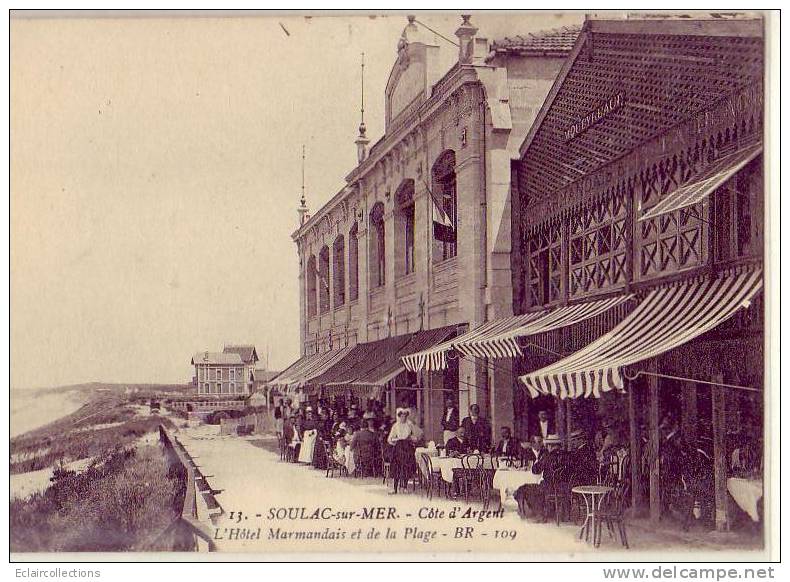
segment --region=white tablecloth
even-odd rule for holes
[[[730,494],[738,505],[747,513],[754,522],[759,522],[758,503],[763,496],[763,485],[762,480],[731,477],[727,481],[727,488]]]
[[[500,494],[500,498],[503,505],[508,497],[510,497],[522,486],[528,484],[537,484],[541,483],[543,478],[542,474],[535,474],[530,470],[501,469],[496,471],[493,481],[493,488],[499,490]]]
[[[303,434],[301,447],[299,453],[298,461],[302,463],[312,463],[314,448],[316,440],[317,432],[316,430],[308,430]]]

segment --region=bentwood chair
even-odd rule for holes
[[[493,490],[493,480],[496,472],[496,468],[488,469],[481,464],[475,471],[480,494],[484,510],[488,510],[488,509]]]
[[[442,481],[440,473],[435,471],[432,464],[432,460],[431,456],[425,453],[422,453],[422,463],[424,468],[423,481],[425,488],[425,492],[428,498],[432,500],[434,490],[440,495],[443,481]]]
[[[559,528],[562,517],[564,513],[570,514],[571,500],[571,486],[570,482],[571,476],[571,466],[562,466],[556,470],[546,491],[544,502],[546,505],[553,504],[556,524]]]
[[[340,476],[343,476],[344,472],[347,472],[346,467],[341,463],[336,460],[333,454],[332,448],[330,442],[323,442],[324,451],[326,458],[327,467],[326,472],[326,478],[333,477],[336,470]]]
[[[470,490],[476,483],[477,470],[483,468],[483,456],[479,454],[469,454],[461,457],[462,471],[453,473],[456,479],[460,475],[459,489],[467,502],[469,499]]]
[[[630,495],[630,482],[626,479],[622,479],[616,484],[614,489],[604,498],[601,509],[598,514],[598,519],[594,534],[594,544],[596,547],[600,546],[601,539],[602,525],[606,524],[610,537],[613,539],[616,527],[622,545],[628,550],[629,547],[625,525],[625,511],[628,505],[628,499]]]
[[[388,453],[391,448],[386,442],[380,448],[381,457],[382,477],[382,484],[386,485],[388,479],[391,475],[391,462],[388,457]]]
[[[277,437],[278,441],[278,446],[280,457],[280,461],[285,460],[286,450],[286,442],[284,436],[279,433]]]

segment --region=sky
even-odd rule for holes
[[[282,369],[299,356],[298,257],[291,236],[297,225],[296,209],[301,191],[301,145],[306,144],[306,189],[309,208],[316,210],[342,188],[346,174],[356,165],[355,140],[359,123],[360,57],[365,52],[365,120],[372,143],[383,134],[384,91],[406,14],[197,18],[109,18],[13,19],[11,27],[11,385],[15,388],[52,386],[84,382],[185,382],[191,378],[190,357],[197,351],[220,351],[226,343],[253,343],[271,369]],[[488,39],[580,22],[582,15],[513,14],[473,14],[472,21]],[[419,14],[418,19],[450,39],[461,20],[457,14]],[[455,60],[457,48],[437,38],[446,68]]]

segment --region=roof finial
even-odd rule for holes
[[[364,120],[364,51],[361,55],[361,122],[359,126],[359,134],[355,142],[357,146],[358,159],[358,163],[361,163],[367,157],[367,147],[370,141],[366,136],[366,126]]]
[[[301,155],[302,161],[301,168],[302,172],[301,191],[301,206],[305,206],[306,201],[305,194],[305,146],[306,145],[302,144],[302,157]]]
[[[363,51],[361,54],[361,122],[359,128],[360,137],[365,137],[366,132],[366,128],[364,120],[364,72],[365,64],[364,60],[365,54]]]
[[[308,208],[306,204],[305,185],[305,145],[302,143],[302,173],[301,194],[300,205],[297,210],[299,215],[300,227],[309,219]]]

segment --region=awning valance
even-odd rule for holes
[[[686,184],[668,194],[659,202],[643,214],[639,219],[640,221],[648,219],[699,203],[732,177],[740,170],[759,155],[763,148],[762,144],[756,144],[742,149],[722,157],[711,164],[706,170]]]
[[[523,350],[518,341],[519,339],[572,325],[601,314],[632,299],[631,294],[618,297],[569,305],[550,310],[546,310],[490,321],[458,337],[444,342],[432,348],[405,356],[403,360],[407,368],[414,371],[421,370],[439,370],[447,367],[447,353],[454,349],[466,356],[493,358],[516,357],[523,355]]]
[[[352,347],[346,355],[324,371],[321,375],[314,378],[312,383],[318,386],[345,384],[356,378],[359,371],[365,369],[372,364],[381,361],[385,353],[396,352],[408,343],[408,336],[396,336],[370,342],[360,343]]]
[[[450,336],[455,334],[456,326],[447,326],[430,330],[420,331],[398,337],[406,340],[396,349],[387,349],[395,346],[384,346],[354,368],[341,383],[348,385],[363,386],[383,386],[388,382],[396,377],[406,369],[402,360],[405,355],[427,349],[445,340]]]
[[[285,387],[290,389],[301,387],[310,382],[311,379],[321,374],[344,357],[352,348],[342,348],[344,349],[329,351],[302,358],[274,379],[270,384]]]
[[[599,398],[601,392],[623,388],[622,368],[659,355],[683,344],[716,327],[749,302],[762,286],[762,269],[739,269],[725,272],[713,277],[693,280],[653,290],[624,320],[609,332],[579,351],[546,367],[520,377],[533,397],[544,393],[562,398],[594,395]]]

